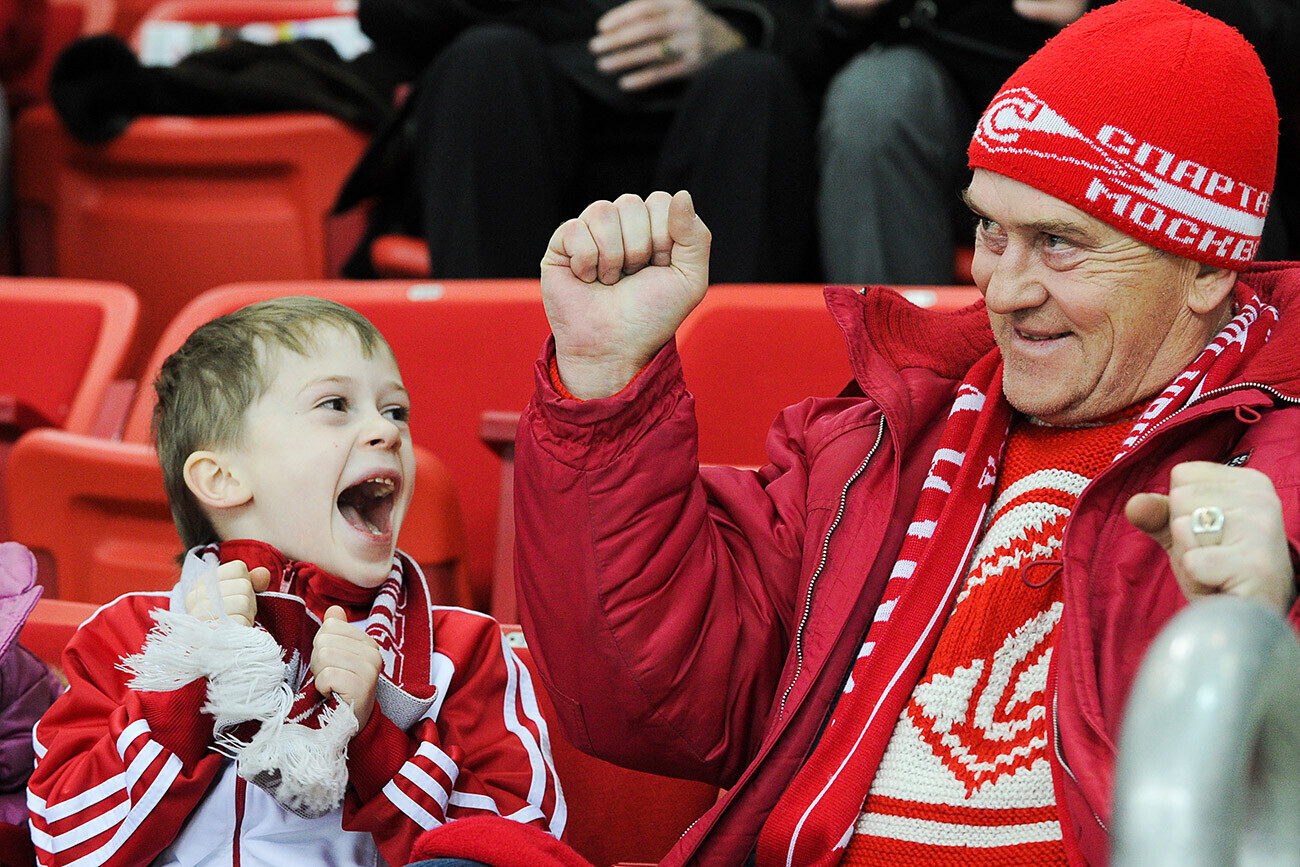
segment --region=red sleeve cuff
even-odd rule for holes
[[[144,716],[149,725],[152,739],[181,759],[185,770],[190,770],[206,755],[213,740],[214,718],[200,709],[206,698],[207,680],[201,677],[173,691],[136,691]]]
[[[379,795],[385,785],[394,778],[411,753],[408,736],[385,716],[376,702],[367,724],[354,736],[349,746],[347,759],[350,782],[364,804]]]
[[[564,384],[559,374],[557,357],[552,355],[549,362],[549,375],[552,386],[561,397],[566,399],[582,401],[571,393]],[[644,366],[626,385],[612,396],[616,396],[623,393],[632,385],[645,369]]]

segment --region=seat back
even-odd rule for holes
[[[324,114],[304,112],[222,117],[140,117],[109,145],[87,147],[71,138],[49,105],[22,114],[14,128],[14,191],[23,274],[117,280],[135,288],[143,302],[139,333],[127,359],[127,370],[136,376],[168,322],[191,297],[218,284],[255,279],[315,279],[336,275],[364,230],[364,211],[333,217],[329,214],[338,191],[368,143],[368,135]],[[145,14],[145,20],[211,22],[228,25],[355,14],[355,3],[312,0],[172,0]]]
[[[129,288],[116,284],[0,277],[0,385],[0,539],[9,539],[10,527],[4,492],[8,484],[6,466],[14,440],[26,430],[44,425],[87,434],[94,429],[136,325],[139,304]]]
[[[226,286],[201,294],[174,319],[146,367],[139,396],[127,420],[123,440],[146,442],[154,398],[150,385],[163,361],[199,324],[253,302],[283,295],[310,294],[335,300],[360,312],[373,322],[393,348],[413,404],[411,422],[414,441],[432,451],[446,464],[453,485],[459,493],[467,543],[466,559],[476,608],[487,610],[489,604],[500,468],[497,458],[479,440],[480,417],[485,410],[522,410],[532,393],[533,365],[549,332],[536,279],[423,283],[388,281],[289,281]],[[404,530],[403,548],[416,541]]]
[[[559,726],[552,703],[543,686],[530,651],[518,626],[506,625],[502,627],[511,648],[529,670],[548,729],[552,754],[566,801],[568,821],[562,838],[596,867],[606,867],[622,863],[657,863],[695,820],[716,802],[719,789],[704,783],[682,780],[626,769],[582,753],[569,743]]]
[[[0,278],[0,356],[0,426],[24,430],[41,425],[89,434],[134,333],[140,306],[134,293],[124,285],[99,282],[24,278]]]
[[[843,335],[826,308],[822,285],[724,284],[714,286],[677,332],[677,344],[689,388],[695,396],[699,435],[699,458],[702,463],[757,467],[766,462],[765,436],[781,409],[811,396],[833,397],[853,380]],[[919,306],[954,310],[980,298],[974,287],[918,287],[901,289],[903,294]]]

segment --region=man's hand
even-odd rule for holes
[[[619,87],[626,91],[640,91],[674,79],[689,78],[708,62],[719,55],[744,47],[746,41],[741,33],[696,0],[629,0],[604,14],[597,22],[597,35],[589,42],[589,49],[597,59],[597,68],[603,72],[613,74],[634,70],[618,79]]]
[[[1088,0],[1013,0],[1013,10],[1023,18],[1062,28],[1081,17],[1089,8]]]
[[[384,663],[375,640],[350,623],[342,608],[331,604],[311,644],[311,672],[316,681],[316,690],[322,695],[336,695],[343,701],[351,705],[359,726],[364,728],[375,705],[375,687],[379,682],[379,672],[383,670]]]
[[[623,388],[673,336],[679,325],[704,296],[708,283],[709,230],[695,213],[689,193],[682,191],[671,197],[665,192],[654,192],[645,200],[627,193],[614,202],[600,201],[588,206],[579,217],[568,221],[555,230],[541,264],[541,285],[545,309],[553,331],[560,377],[573,396],[584,399],[610,396]]]
[[[220,600],[215,603],[209,598],[206,581],[198,581],[185,597],[186,612],[201,620],[218,620],[223,612],[236,622],[246,626],[253,625],[257,609],[256,594],[266,590],[270,582],[270,571],[264,567],[257,567],[250,571],[242,560],[234,560],[218,566],[216,571],[217,583]]]
[[[1168,553],[1178,584],[1189,600],[1220,592],[1261,600],[1286,616],[1296,598],[1295,575],[1282,517],[1281,504],[1270,478],[1249,468],[1234,468],[1207,462],[1190,462],[1177,465],[1172,471],[1169,496],[1143,492],[1130,499],[1125,510],[1130,522],[1157,541]],[[1200,545],[1193,531],[1191,514],[1201,507],[1217,507],[1225,514],[1220,544]]]

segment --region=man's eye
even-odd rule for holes
[[[977,217],[975,221],[975,238],[977,247],[981,247],[991,252],[1000,254],[1005,248],[1007,239],[1002,227],[994,221],[984,217]]]
[[[410,411],[409,407],[399,405],[395,405],[388,408],[383,412],[386,416],[394,421],[404,423],[409,421]]]
[[[1068,239],[1058,235],[1046,234],[1044,237],[1044,244],[1049,250],[1056,251],[1062,251],[1074,248],[1073,242]]]

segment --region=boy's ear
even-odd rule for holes
[[[183,477],[187,487],[200,503],[205,507],[219,509],[243,505],[251,499],[252,491],[242,481],[221,453],[201,449],[190,454],[184,465]]]

